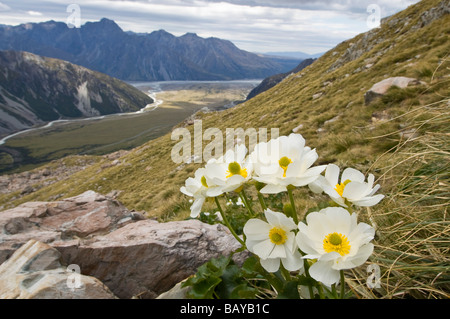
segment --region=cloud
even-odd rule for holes
[[[53,20],[65,22],[69,14],[65,10],[70,3],[77,3],[81,9],[81,22],[97,21],[104,17],[114,20],[125,31],[149,33],[155,30],[163,29],[178,36],[191,31],[203,37],[216,37],[229,40],[242,49],[255,52],[282,51],[303,51],[309,53],[314,53],[326,51],[343,41],[368,30],[366,20],[368,16],[367,5],[374,2],[380,6],[382,17],[397,12],[418,0],[303,0],[76,0],[44,0],[39,2],[32,0],[2,0],[6,7],[11,9],[6,12],[0,12],[0,21],[5,24],[15,24]]]
[[[44,15],[40,12],[34,11],[27,11],[27,15],[28,14],[31,16],[41,16]]]
[[[0,12],[3,11],[8,11],[12,9],[8,6],[9,5],[4,4],[1,2],[0,3]]]

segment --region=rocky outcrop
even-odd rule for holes
[[[0,136],[13,132],[29,128],[35,125],[55,120],[96,116],[117,113],[136,111],[154,102],[151,98],[133,86],[114,78],[65,61],[39,56],[28,52],[0,51]]]
[[[81,241],[77,240],[55,243],[53,246],[60,251],[64,262],[68,264],[78,264],[83,274],[93,276],[99,279],[109,287],[119,298],[130,298],[134,296],[142,298],[153,298],[170,289],[176,284],[187,277],[195,273],[197,268],[212,258],[229,254],[240,247],[240,244],[236,241],[225,227],[221,225],[209,225],[196,220],[162,223],[152,220],[144,220],[130,224],[104,236],[97,236],[89,241]]]
[[[141,214],[127,210],[120,202],[91,191],[88,191],[78,196],[55,202],[29,202],[12,209],[7,210],[0,213],[0,263],[9,258],[16,249],[30,240],[33,239],[50,244],[60,241],[71,240],[77,238],[88,238],[95,235],[104,234],[135,220],[144,218]]]
[[[112,292],[102,283],[98,279],[73,272],[71,267],[64,267],[60,262],[60,253],[55,249],[46,244],[34,240],[30,240],[19,249],[5,262],[0,267],[0,299],[112,299],[116,298]]]
[[[422,83],[418,80],[413,78],[403,77],[392,77],[383,80],[375,84],[365,93],[364,97],[366,105],[370,104],[373,100],[384,95],[391,87],[395,86],[399,88],[405,88],[409,86],[418,85]]]
[[[54,202],[29,202],[12,209],[0,212],[0,262],[10,262],[18,249],[32,240],[47,244],[57,250],[64,265],[76,265],[83,275],[95,277],[102,282],[119,298],[153,298],[170,289],[182,280],[194,274],[197,268],[212,258],[227,255],[239,248],[240,244],[235,240],[226,227],[220,224],[211,225],[195,220],[161,223],[154,220],[144,218],[143,214],[128,210],[118,201],[92,191],[88,191],[78,196]],[[235,254],[235,260],[238,264],[246,257],[246,253]],[[62,283],[64,276],[57,270],[58,280]],[[47,270],[47,266],[42,269],[36,266],[35,271]]]
[[[412,32],[424,27],[450,13],[450,0],[443,0],[440,3],[421,13],[419,18],[415,25],[410,26],[414,19],[410,16],[401,16],[397,15],[386,17],[381,20],[381,28],[374,28],[349,41],[345,41],[348,45],[346,50],[342,52],[328,70],[328,72],[332,72],[347,63],[356,60],[371,50],[377,45],[391,38],[395,34],[401,35],[403,37],[407,37]],[[394,48],[395,48],[395,43],[393,43],[385,48],[377,51],[375,58],[383,55]],[[387,26],[391,31],[386,33],[386,29],[382,26]],[[332,55],[339,53],[335,51]]]
[[[19,192],[15,199],[34,192],[43,187],[45,187],[70,176],[75,173],[85,169],[98,161],[98,158],[83,155],[79,156],[77,155],[58,160],[53,161],[51,166],[37,168],[33,170],[5,175],[0,175],[0,194],[10,194],[15,192]],[[0,210],[4,210],[6,208],[0,205]]]

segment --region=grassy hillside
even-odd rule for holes
[[[450,14],[445,14],[431,22],[428,18],[442,2],[448,6],[448,1],[428,0],[416,4],[384,21],[382,26],[340,44],[301,72],[289,77],[275,87],[232,109],[217,113],[200,114],[204,129],[215,126],[225,132],[225,128],[280,128],[280,135],[287,135],[295,128],[304,136],[309,146],[317,149],[321,163],[335,163],[341,167],[353,167],[365,172],[373,173],[382,187],[379,192],[387,196],[379,205],[363,213],[360,218],[376,225],[375,252],[370,261],[381,266],[382,289],[372,291],[365,286],[367,275],[363,267],[358,268],[349,283],[357,296],[364,298],[446,298],[450,297],[449,255],[449,240],[450,228],[447,213],[450,196],[450,132],[449,128],[450,118],[450,61]],[[200,164],[178,165],[171,161],[171,150],[175,143],[169,134],[145,144],[122,157],[119,164],[111,166],[106,158],[67,179],[20,198],[18,193],[0,196],[2,204],[13,206],[25,201],[72,196],[89,189],[105,193],[114,190],[121,190],[119,198],[129,209],[145,210],[147,214],[165,220],[186,218],[189,213],[189,199],[180,193],[179,189]],[[364,105],[364,93],[382,79],[396,76],[414,77],[424,84],[403,89],[391,88],[384,97]],[[313,207],[313,200],[298,201],[298,212]],[[183,123],[189,130],[194,128],[188,123]]]

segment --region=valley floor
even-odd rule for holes
[[[132,84],[155,98],[156,102],[145,110],[136,113],[118,114],[82,120],[59,121],[41,128],[18,134],[6,140],[4,144],[0,146],[0,173],[8,173],[28,170],[53,160],[76,154],[103,155],[123,149],[130,149],[167,133],[176,125],[198,111],[206,107],[210,110],[219,110],[231,107],[236,103],[243,101],[251,90],[260,83],[260,79],[247,81],[221,81],[211,82],[189,81],[154,82],[141,82]]]

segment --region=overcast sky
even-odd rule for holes
[[[66,12],[69,4],[77,4],[80,9],[81,24],[90,21],[97,21],[104,17],[114,20],[125,31],[129,31],[149,33],[155,30],[163,29],[177,36],[190,32],[195,33],[202,37],[216,37],[229,40],[242,49],[253,52],[300,51],[312,54],[327,51],[339,43],[358,34],[369,30],[371,26],[367,23],[375,18],[376,11],[367,11],[370,4],[377,4],[381,18],[391,15],[419,1],[417,0],[289,0],[114,0],[46,0],[42,1],[28,0],[0,0],[0,24],[16,25],[28,22],[41,22],[51,20],[66,22],[71,13]]]

